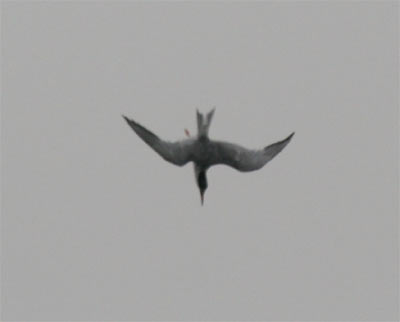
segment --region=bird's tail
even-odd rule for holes
[[[197,110],[197,118],[198,132],[198,136],[201,137],[208,137],[208,133],[211,122],[215,111],[215,106],[210,112],[205,115],[201,113]]]

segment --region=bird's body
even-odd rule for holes
[[[210,166],[220,164],[224,164],[232,167],[239,171],[245,172],[257,170],[262,167],[279,153],[290,141],[294,133],[288,136],[286,139],[268,146],[262,149],[255,150],[247,149],[238,145],[226,142],[211,140],[208,136],[208,132],[215,109],[214,109],[205,116],[197,111],[197,117],[198,133],[196,137],[191,137],[186,129],[185,132],[188,138],[177,142],[169,142],[162,140],[157,136],[142,126],[131,119],[124,117],[127,122],[136,133],[140,137],[165,160],[179,166],[182,166],[189,162],[193,162],[196,179],[200,191],[202,203],[204,192],[208,187],[206,172]]]

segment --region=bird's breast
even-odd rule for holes
[[[213,153],[213,147],[208,140],[206,141],[199,140],[196,145],[194,151],[194,162],[204,167],[208,167],[210,165]]]

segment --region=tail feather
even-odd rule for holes
[[[198,132],[198,136],[201,137],[208,137],[209,128],[211,124],[212,119],[215,111],[215,107],[209,112],[208,112],[206,116],[205,116],[197,110],[197,118]]]
[[[202,130],[203,124],[203,114],[199,112],[198,108],[196,111],[197,119],[197,123],[198,131],[199,135]]]

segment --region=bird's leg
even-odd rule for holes
[[[184,130],[187,137],[190,137],[190,131],[189,133],[188,129],[185,128]]]

